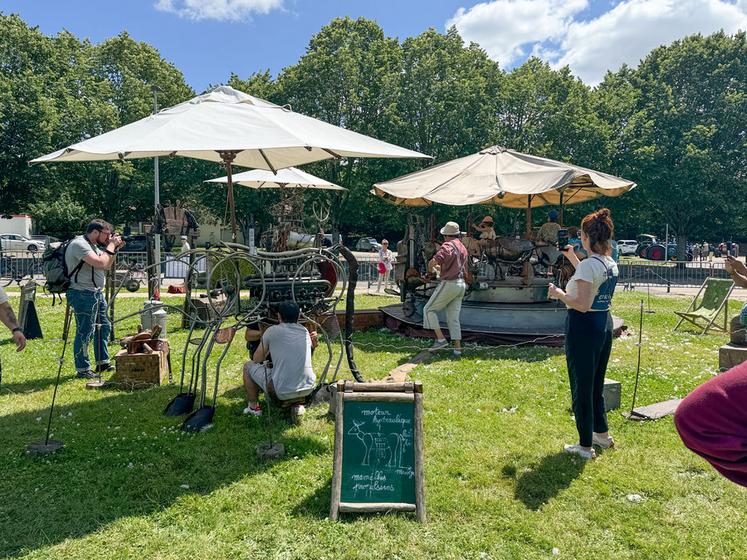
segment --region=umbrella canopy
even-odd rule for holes
[[[292,111],[290,107],[282,107],[226,86],[220,86],[207,93],[119,128],[35,159],[31,163],[62,161],[86,161],[128,159],[174,155],[225,163],[227,169],[228,199],[231,217],[232,237],[236,240],[236,217],[232,183],[232,165],[276,171],[282,168],[338,157],[393,158],[425,158],[430,157]]]
[[[607,174],[561,162],[525,154],[495,145],[478,153],[434,166],[388,181],[375,184],[372,192],[396,204],[415,206],[423,206],[435,203],[456,206],[476,204],[494,204],[511,208],[528,208],[546,205],[560,205],[584,202],[602,196],[618,196],[637,186],[634,182]]]
[[[128,159],[174,155],[225,163],[223,152],[235,153],[232,164],[250,168],[275,170],[291,166],[337,157],[404,158],[423,158],[430,157],[294,112],[288,107],[282,107],[226,86],[220,86],[207,93],[119,128],[32,160],[32,163],[59,161],[82,161]]]
[[[347,189],[293,167],[273,172],[265,170],[254,170],[233,174],[233,183],[255,189],[294,188],[346,191]],[[204,181],[210,183],[228,183],[228,176]]]

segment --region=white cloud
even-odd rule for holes
[[[201,20],[210,19],[222,21],[240,21],[249,18],[254,14],[266,14],[276,9],[282,9],[284,0],[157,0],[154,5],[157,10],[176,14],[181,17],[194,20]]]
[[[624,0],[608,11],[589,21],[578,21],[574,18],[587,6],[587,1],[571,0],[565,3],[554,0],[493,0],[468,9],[460,8],[446,26],[456,25],[464,39],[477,42],[504,67],[517,63],[530,53],[549,61],[556,67],[569,65],[573,73],[592,85],[599,83],[607,70],[617,70],[624,62],[634,67],[652,49],[694,33],[709,34],[722,29],[728,33],[747,29],[747,0]]]
[[[465,40],[477,42],[487,51],[489,55],[503,66],[508,66],[525,56],[528,52],[526,47],[548,40],[558,40],[562,39],[573,20],[573,16],[587,7],[587,0],[495,0],[478,4],[469,9],[460,8],[452,18],[447,22],[446,27],[455,26]]]
[[[621,3],[608,12],[593,20],[586,22],[576,22],[571,25],[561,45],[562,56],[555,62],[557,66],[569,65],[574,73],[589,84],[596,84],[601,81],[606,70],[617,70],[624,62],[634,67],[654,48],[696,33],[707,35],[723,29],[726,33],[733,33],[741,29],[747,29],[747,2],[742,2],[742,6],[720,0],[629,0]]]

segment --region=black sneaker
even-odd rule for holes
[[[97,365],[95,371],[98,373],[102,373],[112,371],[115,369],[114,365],[111,362]]]
[[[81,371],[77,372],[76,377],[80,379],[94,379],[99,378],[97,374],[90,370],[85,370],[87,371]]]

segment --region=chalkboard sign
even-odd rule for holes
[[[416,511],[420,521],[425,521],[422,431],[422,385],[418,383],[365,383],[339,382],[337,388],[335,446],[335,459],[332,487],[331,519],[337,519],[339,512],[400,511]]]

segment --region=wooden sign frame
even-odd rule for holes
[[[330,520],[337,520],[340,512],[353,512],[357,513],[389,511],[415,512],[418,522],[426,522],[426,513],[424,483],[423,410],[423,399],[422,382],[390,383],[363,383],[348,381],[337,381],[336,408],[333,475],[332,480]],[[373,502],[342,502],[343,461],[345,401],[413,403],[413,436],[415,503]]]

